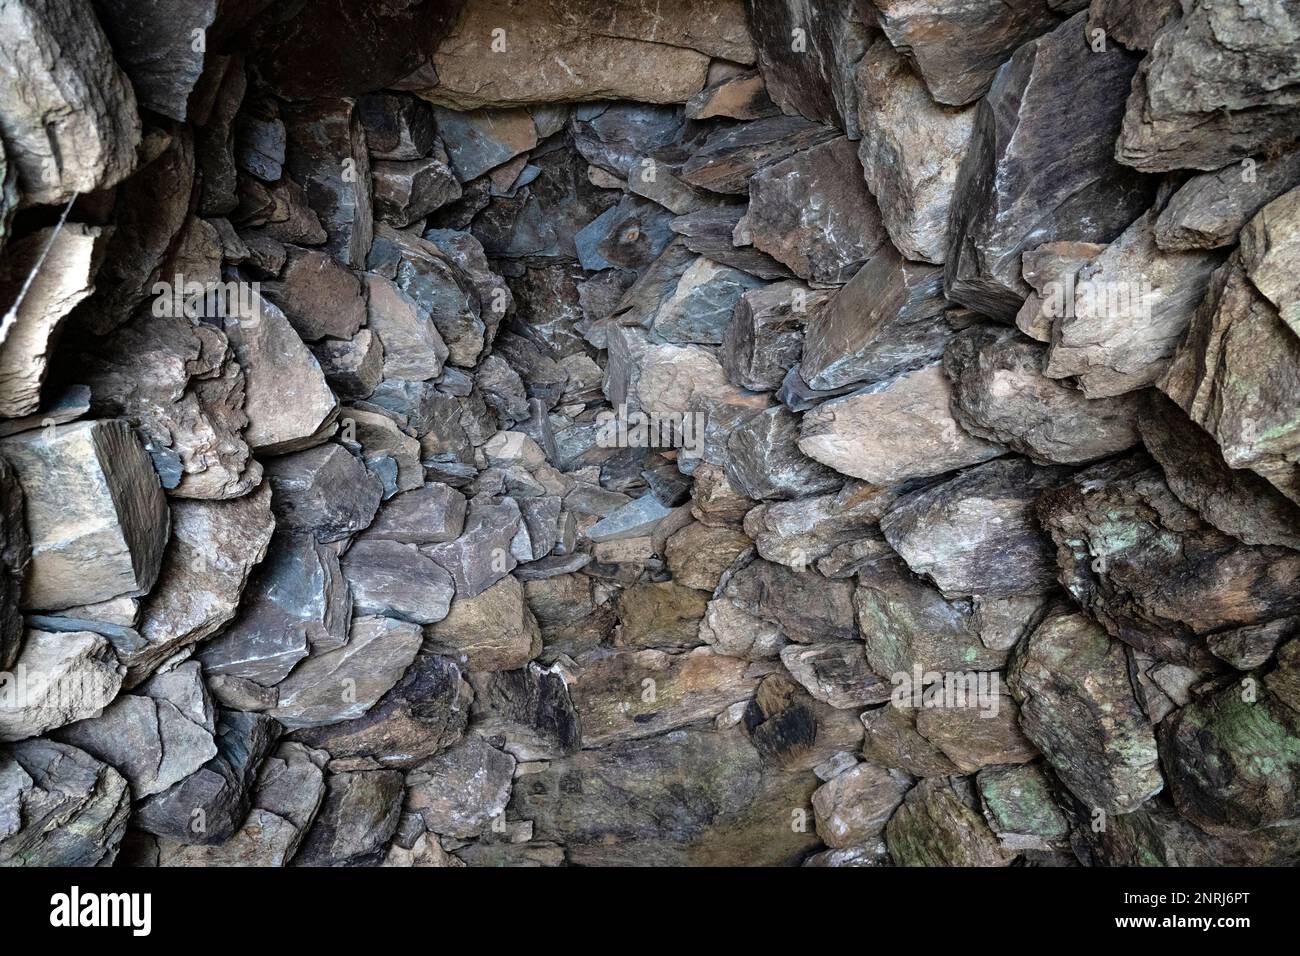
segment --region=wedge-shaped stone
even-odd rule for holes
[[[245,411],[249,422],[243,436],[253,451],[266,455],[279,455],[307,448],[324,440],[333,432],[338,410],[338,403],[318,362],[280,310],[265,300],[258,300],[256,320],[226,319],[223,325],[240,368],[244,371]]]
[[[208,675],[221,675],[251,681],[266,688],[277,684],[314,647],[322,650],[341,647],[346,641],[351,608],[347,583],[341,572],[336,552],[307,534],[282,532],[273,538],[265,558],[251,578],[245,591],[238,619],[219,636],[205,644],[199,655]]]
[[[1264,208],[1243,231],[1241,247],[1214,276],[1205,299],[1195,313],[1190,328],[1159,387],[1217,441],[1229,467],[1248,468],[1262,475],[1293,500],[1300,501],[1300,441],[1292,399],[1300,374],[1300,345],[1297,341],[1297,273],[1286,257],[1288,228],[1282,223],[1300,221],[1300,190],[1294,190]]]
[[[954,108],[936,104],[922,82],[888,41],[881,39],[873,43],[857,67],[858,121],[862,136],[859,155],[869,189],[880,204],[880,216],[894,246],[908,258],[942,265],[947,251],[948,221],[958,169],[971,137],[976,108]]]
[[[1042,492],[1061,483],[1066,477],[1063,469],[1037,467],[1022,459],[1008,459],[982,464],[949,481],[903,497],[881,520],[881,529],[890,544],[916,573],[930,577],[946,596],[1006,597],[1047,593],[1053,587],[1055,571],[1051,545],[1044,538],[1033,516],[1034,503]]]
[[[1081,12],[1046,34],[1021,46],[998,76],[977,111],[973,136],[958,173],[945,261],[947,294],[952,300],[984,314],[1010,322],[1029,290],[1021,275],[1021,253],[1054,240],[1109,242],[1150,204],[1151,190],[1141,176],[1116,164],[1112,150],[1123,112],[1121,103],[1137,65],[1137,57],[1112,44],[1105,53],[1093,53],[1084,32],[1085,13]],[[1061,174],[1043,175],[1048,168]]]
[[[897,866],[1005,866],[1011,863],[1016,854],[1004,849],[979,812],[978,803],[969,778],[925,779],[910,791],[885,828],[885,837],[889,852]]]
[[[289,728],[316,727],[359,718],[398,682],[419,651],[422,638],[418,625],[382,617],[357,617],[352,622],[347,643],[341,647],[312,655],[279,684],[279,704],[268,713]]]
[[[369,275],[364,279],[368,296],[369,327],[382,343],[384,357],[383,374],[385,378],[420,381],[438,378],[449,353],[430,316],[420,310],[412,299],[390,280],[381,276]]]
[[[304,189],[312,211],[316,213],[327,235],[325,249],[343,265],[356,269],[364,269],[373,237],[369,158],[359,114],[354,100],[321,98],[287,107],[283,112],[288,144],[286,166],[289,173]]]
[[[842,283],[848,281],[887,239],[878,204],[866,187],[853,143],[845,136],[812,147],[759,170],[750,180],[750,204],[745,221],[754,246],[789,266],[798,277],[818,283]]]
[[[103,253],[102,229],[80,224],[69,224],[61,229],[41,229],[8,246],[0,274],[0,304],[7,312],[0,324],[0,415],[11,419],[36,412],[40,404],[41,392],[62,324],[74,307],[94,291],[93,279]]]
[[[764,167],[788,158],[800,151],[834,139],[837,130],[794,116],[781,116],[736,126],[713,133],[682,167],[681,178],[688,184],[715,192],[742,196],[748,194],[748,184],[753,175]]]
[[[1015,325],[1027,336],[1041,342],[1050,343],[1054,326],[1057,320],[1066,314],[1066,289],[1073,290],[1078,286],[1073,284],[1078,271],[1106,248],[1104,244],[1064,241],[1054,241],[1025,251],[1022,256],[1022,275],[1032,290],[1016,314]]]
[[[1137,418],[1142,398],[1133,394],[1092,399],[1067,384],[1042,374],[1048,350],[1019,336],[1015,330],[978,325],[959,333],[945,352],[944,371],[952,383],[952,410],[961,426],[972,435],[1001,444],[1040,463],[1074,464],[1103,458],[1129,448],[1138,441]]]
[[[1182,17],[1166,24],[1154,37],[1149,55],[1136,75],[1115,154],[1120,161],[1146,171],[1161,172],[1179,168],[1211,170],[1293,141],[1295,124],[1300,117],[1300,101],[1293,89],[1300,76],[1300,58],[1294,39],[1300,27],[1300,12],[1285,4],[1252,11],[1225,0],[1198,0],[1185,4]],[[1217,64],[1212,76],[1202,76],[1202,65],[1208,61]]]
[[[1279,196],[1300,185],[1300,151],[1291,151],[1279,157],[1258,162],[1252,160],[1230,165],[1216,171],[1193,176],[1174,193],[1155,223],[1155,239],[1160,248],[1169,251],[1218,248],[1231,245],[1242,228],[1263,207]]]
[[[988,90],[1002,64],[1025,43],[1055,28],[1059,21],[1049,0],[1014,0],[1010,3],[985,0],[955,4],[901,0],[873,0],[879,13],[879,23],[892,45],[911,59],[937,103],[958,106],[973,102]],[[1076,28],[1082,33],[1083,21]]]
[[[1145,447],[1160,465],[1170,489],[1182,502],[1220,530],[1252,545],[1283,545],[1300,551],[1300,507],[1255,473],[1228,467],[1212,438],[1189,420],[1170,402],[1153,391],[1142,413],[1139,425]]]
[[[815,389],[830,389],[856,382],[870,384],[920,366],[940,356],[952,330],[941,317],[947,305],[943,296],[941,270],[933,266],[906,261],[887,243],[852,279],[808,320],[800,374],[805,383]]]
[[[139,632],[146,644],[138,650],[121,656],[129,671],[129,682],[133,685],[175,653],[214,634],[234,618],[253,567],[265,557],[275,525],[270,506],[271,486],[264,484],[252,494],[226,502],[176,501],[171,506],[171,533],[156,586],[142,604]]]
[[[508,498],[498,503],[477,502],[468,511],[461,534],[454,540],[423,546],[421,550],[450,574],[455,582],[457,595],[462,598],[470,598],[480,594],[507,576],[518,562],[512,552],[512,543],[520,530],[522,518],[518,505]]]
[[[429,158],[407,162],[389,161],[376,161],[372,167],[374,193],[373,198],[376,217],[400,229],[423,220],[436,210],[461,197],[461,187],[451,169],[439,159]]]
[[[793,499],[838,489],[843,480],[823,464],[807,456],[800,447],[799,422],[795,415],[783,406],[775,406],[747,417],[732,429],[726,444],[726,468],[731,482],[752,500]]]
[[[112,187],[133,173],[142,132],[135,92],[115,61],[113,51],[90,5],[72,0],[52,0],[39,4],[7,4],[0,17],[0,72],[12,79],[0,93],[0,121],[8,162],[17,167],[20,189],[30,203],[63,204],[74,195]]]
[[[31,541],[31,561],[24,584],[23,607],[31,609],[55,609],[99,602],[121,595],[140,595],[149,592],[157,578],[168,533],[168,512],[152,463],[129,426],[118,420],[80,422],[9,437],[0,442],[0,449],[13,467],[23,490],[25,518]]]
[[[757,52],[760,70],[773,100],[785,114],[796,114],[843,129],[853,140],[857,138],[857,105],[860,93],[854,82],[854,69],[870,43],[875,14],[868,5],[836,0],[813,10],[800,0],[777,0],[773,2],[747,1],[746,6]]]
[[[328,774],[326,778],[326,795],[319,812],[307,833],[293,862],[299,866],[375,865],[382,860],[385,850],[399,823],[403,801],[403,775],[395,769]]]

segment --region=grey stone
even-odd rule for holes
[[[314,342],[326,337],[349,340],[367,321],[366,303],[360,282],[331,252],[290,246],[287,250],[287,259],[278,279],[261,284],[267,298],[281,309],[295,330],[305,341]]]
[[[151,463],[130,427],[119,419],[79,422],[12,436],[0,442],[0,447],[22,486],[25,519],[31,543],[31,559],[24,582],[22,604],[27,609],[55,609],[99,602],[121,595],[147,594],[157,579],[168,531],[168,515],[164,497]]]
[[[511,795],[516,759],[490,746],[480,735],[474,734],[455,747],[424,762],[408,773],[406,810],[420,817],[429,831],[450,837],[465,838],[478,836],[502,819]]]
[[[418,551],[414,545],[391,541],[366,539],[356,542],[340,562],[351,589],[354,609],[360,615],[383,615],[417,624],[431,624],[446,617],[454,594],[454,585],[450,576],[437,565]]]
[[[3,704],[0,708],[0,740],[23,740],[83,719],[96,717],[111,704],[123,681],[124,669],[116,658],[108,641],[99,635],[86,631],[56,633],[30,628],[25,634],[11,673],[5,672]]]
[[[379,481],[369,474],[359,460],[339,445],[328,444],[274,459],[267,464],[265,472],[274,492],[273,505],[278,527],[287,530],[312,532],[322,542],[340,540],[367,527],[373,519],[380,503],[381,489]]]
[[[331,866],[375,864],[381,860],[385,849],[398,824],[403,802],[403,776],[398,770],[384,769],[330,774],[326,776],[327,791],[319,812],[292,861],[294,866]]]
[[[1083,29],[1086,14],[1081,12],[1052,31],[1019,47],[978,108],[971,142],[958,173],[945,263],[948,298],[989,316],[1011,321],[1029,289],[1021,276],[1021,253],[1053,240],[1109,242],[1150,204],[1151,190],[1142,177],[1116,164],[1112,147],[1122,119],[1120,101],[1136,69],[1137,57],[1113,45],[1104,53],[1092,53]]]
[[[345,267],[364,269],[373,237],[369,160],[364,133],[354,99],[323,97],[306,103],[296,103],[283,111],[288,146],[286,170],[304,189],[311,208],[319,218],[327,236],[324,248]]]
[[[90,5],[64,0],[35,5],[7,5],[0,30],[0,72],[14,79],[0,95],[0,123],[7,160],[16,168],[19,188],[30,203],[62,204],[75,194],[111,187],[133,174],[142,125],[133,88],[114,60],[113,51]]]
[[[995,597],[1041,594],[1051,589],[1056,574],[1052,551],[1036,525],[1032,509],[1040,493],[1065,481],[1063,469],[1037,467],[1021,459],[1008,459],[979,465],[946,482],[903,497],[881,520],[881,532],[914,572],[930,577],[947,597],[976,595]]]

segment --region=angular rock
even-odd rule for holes
[[[1242,228],[1262,208],[1276,198],[1300,185],[1300,151],[1292,151],[1276,158],[1230,165],[1216,171],[1193,176],[1175,192],[1155,222],[1155,241],[1165,251],[1220,248],[1231,245]]]
[[[418,91],[428,100],[460,109],[574,102],[596,99],[632,99],[649,103],[682,103],[699,91],[705,82],[710,56],[751,64],[755,55],[740,0],[727,0],[702,12],[683,7],[619,10],[616,18],[592,0],[574,3],[551,0],[531,6],[524,17],[504,0],[469,4],[448,37],[439,44],[433,59],[438,85]],[[492,30],[509,22],[504,53],[494,48]]]
[[[1082,614],[1065,614],[1049,618],[1018,648],[1008,673],[1008,684],[1020,703],[1021,726],[1028,738],[1033,741],[1071,792],[1093,809],[1118,814],[1130,812],[1164,788],[1153,729],[1134,698],[1123,645],[1109,638],[1102,629]]]
[[[719,263],[733,267],[765,280],[791,279],[792,274],[788,267],[750,245],[736,246],[735,241],[736,229],[747,208],[747,204],[730,204],[719,206],[706,206],[672,220],[669,227],[681,238],[668,246],[656,266],[673,264],[675,268],[674,283],[691,259],[685,252],[692,252]],[[648,271],[634,289],[639,289],[652,280],[654,269]],[[678,263],[673,261],[681,255],[686,261]]]
[[[226,319],[223,326],[240,367],[244,373],[245,411],[249,422],[243,436],[251,449],[264,455],[278,455],[300,450],[321,442],[333,432],[339,406],[317,361],[279,309],[263,300],[258,300],[256,320]]]
[[[219,715],[216,726],[216,754],[203,766],[168,789],[141,801],[132,822],[139,829],[185,843],[219,844],[232,837],[244,822],[253,798],[252,790],[263,761],[273,749],[280,734],[279,724],[265,715],[226,711]]]
[[[1157,248],[1154,236],[1155,213],[1148,210],[1102,252],[1079,270],[1077,282],[1066,285],[1066,298],[1074,301],[1054,322],[1051,351],[1044,372],[1055,379],[1076,376],[1089,399],[1121,395],[1156,382],[1164,371],[1210,282],[1211,274],[1225,258],[1221,253],[1195,251],[1166,253]]]
[[[891,691],[890,685],[871,671],[863,651],[856,643],[838,641],[811,645],[790,644],[782,649],[780,656],[787,671],[815,698],[838,708],[854,708],[888,701]]]
[[[1050,343],[1056,320],[1065,314],[1066,290],[1076,288],[1075,279],[1079,270],[1107,248],[1104,244],[1064,241],[1055,241],[1027,250],[1022,255],[1022,275],[1032,290],[1016,314],[1015,325],[1027,336],[1041,342]]]
[[[854,69],[870,43],[876,14],[868,5],[851,2],[833,2],[815,11],[795,0],[768,3],[747,0],[746,7],[762,74],[773,100],[785,114],[796,114],[841,128],[856,140],[858,91],[854,84]]]
[[[491,746],[477,733],[453,748],[421,764],[408,773],[406,811],[420,816],[428,831],[450,837],[465,838],[478,836],[503,818],[511,795],[516,759]]]
[[[0,325],[0,415],[13,419],[38,411],[42,387],[51,362],[61,326],[75,306],[94,291],[94,274],[104,251],[103,229],[70,223],[61,229],[41,229],[8,246],[0,275],[0,303],[7,311]]]
[[[112,865],[130,815],[130,791],[125,779],[116,770],[76,748],[49,740],[33,740],[13,745],[0,755],[0,793],[5,794],[7,812],[0,815],[0,866],[55,866],[72,867]]]
[[[879,203],[880,217],[895,247],[907,258],[942,265],[947,251],[949,207],[952,203],[958,168],[971,137],[974,120],[974,108],[956,109],[934,103],[921,80],[908,68],[902,55],[883,39],[873,43],[857,67],[858,121],[862,136],[858,152],[868,187]]]
[[[234,618],[252,568],[265,558],[275,525],[270,509],[271,489],[265,484],[252,494],[226,502],[176,501],[171,507],[171,537],[161,565],[157,585],[142,604],[139,632],[146,644],[135,652],[120,656],[128,668],[128,683],[133,685],[175,653],[214,634]]]
[[[941,3],[910,3],[905,0],[872,0],[879,12],[879,25],[893,46],[905,54],[921,75],[934,99],[941,104],[960,106],[975,101],[988,91],[999,69],[1019,47],[1056,27],[1059,22],[1050,3],[1043,0],[1016,0],[1010,4],[983,0],[953,8]],[[1076,29],[1082,34],[1084,21],[1080,20]]]
[[[313,747],[325,748],[334,760],[331,766],[345,764],[354,769],[403,768],[413,766],[454,744],[463,735],[469,716],[473,693],[456,664],[446,658],[421,653],[404,676],[364,716],[323,727],[306,728],[295,732],[294,739]]]
[[[38,5],[8,4],[0,18],[0,73],[15,79],[0,92],[0,124],[7,161],[16,167],[19,187],[29,203],[64,204],[74,195],[112,187],[132,174],[141,137],[141,123],[132,86],[119,67],[91,6],[69,0],[54,0]]]
[[[853,143],[846,137],[839,137],[762,168],[750,180],[750,204],[746,218],[753,245],[790,267],[797,276],[816,283],[842,283],[848,281],[887,239],[878,205],[866,187]]]
[[[620,592],[615,603],[615,610],[620,622],[611,642],[613,646],[621,648],[651,648],[668,649],[698,646],[699,624],[705,613],[708,598],[700,592],[671,581],[653,583],[639,583]]]
[[[1005,848],[1010,851],[1048,851],[1060,848],[1069,839],[1069,823],[1053,798],[1051,785],[1043,771],[1034,764],[1011,767],[991,767],[980,771],[976,779],[985,818]]]
[[[283,114],[288,144],[286,167],[289,174],[305,189],[308,202],[327,234],[325,250],[346,267],[364,269],[373,237],[369,158],[359,114],[354,100],[321,98],[285,109]]]
[[[336,552],[307,534],[282,532],[273,538],[262,563],[251,577],[244,592],[239,618],[220,635],[204,645],[199,655],[208,676],[221,675],[251,681],[266,688],[278,684],[313,647],[323,650],[339,647],[346,643],[351,607],[347,582],[341,571]]]
[[[779,110],[771,101],[762,76],[758,70],[746,70],[709,84],[686,103],[685,114],[687,119],[699,120],[722,117],[740,120],[762,119],[775,115]]]
[[[323,542],[337,541],[369,526],[380,504],[381,488],[379,481],[369,474],[359,460],[339,445],[328,444],[274,459],[266,465],[265,473],[273,489],[273,505],[279,529],[310,532]]]
[[[293,861],[294,866],[372,865],[379,862],[399,822],[403,799],[403,776],[399,771],[385,769],[332,774],[326,776],[327,792],[319,812]]]
[[[351,720],[361,716],[395,685],[415,658],[420,648],[421,636],[419,626],[382,617],[359,617],[353,619],[347,643],[340,648],[313,654],[279,684],[279,704],[268,712],[288,728],[315,727]]]
[[[1207,295],[1192,318],[1191,325],[1159,387],[1218,442],[1226,463],[1232,468],[1248,468],[1263,476],[1291,499],[1300,502],[1300,478],[1293,402],[1287,399],[1300,372],[1300,351],[1294,330],[1300,319],[1295,317],[1294,267],[1269,267],[1274,258],[1283,263],[1286,258],[1269,254],[1288,248],[1277,239],[1287,234],[1280,221],[1300,215],[1300,190],[1294,190],[1268,206],[1243,230],[1241,247],[1213,277]],[[1271,290],[1272,300],[1260,294],[1262,284]],[[1280,214],[1274,226],[1270,209]]]
[[[1300,506],[1285,497],[1266,481],[1251,471],[1228,468],[1212,438],[1189,421],[1173,404],[1152,392],[1141,416],[1139,426],[1145,447],[1160,465],[1170,489],[1182,503],[1220,530],[1252,545],[1281,545],[1300,551]]]
[[[967,778],[925,779],[911,790],[885,828],[886,843],[895,864],[902,866],[1007,866],[1014,859],[1014,853],[1004,849],[979,812],[972,785]]]
[[[905,774],[865,764],[858,764],[826,782],[811,796],[817,833],[827,846],[839,849],[867,845],[879,838],[893,813],[902,801],[911,784]]]
[[[449,352],[432,320],[417,307],[416,303],[393,282],[381,276],[367,275],[364,279],[368,297],[369,327],[379,339],[383,349],[383,378],[417,381],[433,379],[440,375]]]
[[[461,534],[466,513],[466,502],[461,494],[445,484],[431,482],[421,487],[395,496],[384,504],[364,535],[367,540],[391,541],[424,545],[453,541]]]
[[[1281,6],[1251,12],[1223,0],[1199,0],[1185,4],[1182,17],[1168,23],[1153,37],[1150,53],[1135,76],[1115,154],[1119,161],[1145,171],[1161,172],[1177,168],[1214,170],[1241,159],[1293,142],[1300,104],[1291,88],[1300,76],[1300,60],[1293,41],[1300,26],[1300,11]],[[1212,76],[1201,76],[1203,63],[1216,63]]]
[[[800,369],[802,380],[814,389],[830,389],[855,382],[874,383],[927,363],[940,356],[952,331],[940,316],[947,306],[943,296],[941,271],[935,267],[906,261],[887,243],[853,278],[809,319]]]
[[[905,496],[881,519],[881,529],[891,546],[901,555],[913,572],[929,577],[947,597],[966,596],[998,597],[1025,596],[1044,593],[1052,589],[1055,573],[1052,549],[1037,526],[1032,509],[1040,493],[1061,483],[1066,477],[1060,468],[1038,468],[1019,458],[982,464],[949,481]]]
[[[945,262],[945,289],[950,299],[984,314],[1010,322],[1029,289],[1021,276],[1021,253],[1053,240],[1108,242],[1117,235],[1150,203],[1151,190],[1142,177],[1116,164],[1112,147],[1121,122],[1121,100],[1136,69],[1137,57],[1114,45],[1104,53],[1093,53],[1083,30],[1086,14],[1081,12],[1046,34],[1021,46],[998,76],[977,111],[972,139],[958,173]],[[1045,169],[1060,170],[1060,175],[1043,175]],[[998,3],[998,9],[1011,14],[1012,8]]]
[[[351,587],[354,610],[360,615],[381,615],[421,625],[432,624],[446,617],[454,594],[454,585],[450,575],[411,545],[381,540],[361,540],[352,546],[342,560],[342,570]]]
[[[58,633],[29,629],[25,634],[11,673],[5,672],[0,701],[0,740],[23,740],[83,719],[98,717],[112,702],[122,683],[124,671],[108,642],[99,635],[85,631]]]
[[[723,574],[739,555],[749,548],[751,543],[746,535],[729,528],[712,528],[700,522],[693,522],[672,535],[668,540],[665,555],[666,564],[675,582],[685,587],[711,592],[716,588]]]
[[[369,329],[362,329],[348,340],[326,339],[310,345],[311,350],[322,370],[328,384],[340,399],[348,402],[369,398],[383,377],[384,355],[380,339]]]
[[[1048,350],[1019,336],[1015,330],[978,325],[960,332],[945,352],[944,369],[952,384],[952,409],[962,427],[972,435],[999,443],[1040,463],[1075,464],[1103,458],[1125,450],[1138,442],[1137,419],[1141,399],[1134,395],[1093,398],[1043,374]]]
[[[798,431],[798,418],[783,406],[775,406],[748,418],[732,430],[727,442],[727,473],[732,483],[748,497],[755,500],[776,499],[791,499],[836,490],[841,483],[841,478],[821,464],[802,453]]]
[[[827,294],[810,290],[795,282],[781,282],[744,292],[736,303],[722,340],[722,363],[729,382],[739,387],[756,391],[772,391],[779,387],[786,374],[800,359],[803,347],[803,329],[805,317],[824,303]]]
[[[517,563],[510,546],[520,528],[522,519],[518,506],[508,499],[498,503],[477,503],[469,509],[462,534],[454,540],[425,546],[421,550],[451,575],[455,582],[457,595],[467,599],[478,595],[507,576]]]
[[[721,344],[727,332],[735,306],[745,293],[760,286],[760,281],[747,273],[701,257],[683,273],[673,293],[663,302],[654,318],[651,333],[656,341],[677,343]]]
[[[420,159],[432,154],[436,145],[437,126],[433,109],[425,102],[409,94],[378,92],[358,97],[358,108],[365,131],[367,147],[374,160],[408,161]]]
[[[0,442],[0,449],[15,471],[23,492],[25,518],[31,542],[31,560],[24,583],[23,606],[30,609],[55,609],[108,600],[119,595],[139,595],[149,592],[157,579],[168,531],[168,516],[164,497],[149,459],[127,424],[117,420],[79,422],[12,436]]]
[[[400,229],[422,220],[436,210],[461,197],[460,184],[446,164],[435,158],[408,161],[376,161],[372,166],[374,211],[377,218]]]
[[[218,752],[214,742],[215,722],[211,701],[203,684],[199,664],[190,662],[171,672],[157,676],[140,688],[141,693],[120,696],[99,715],[68,726],[59,731],[59,739],[115,766],[131,783],[132,795],[137,801],[162,792],[192,774]]]
[[[452,657],[474,671],[514,670],[523,667],[541,652],[541,635],[535,618],[525,602],[523,588],[514,577],[507,574],[494,584],[476,593],[461,593],[452,601],[449,615],[426,628],[426,649]]]
[[[758,558],[726,579],[716,596],[727,600],[755,616],[778,626],[785,635],[796,642],[808,644],[831,640],[854,640],[857,636],[852,605],[852,587],[848,582],[827,580],[812,572],[801,572]]]
[[[821,404],[804,415],[798,448],[811,458],[845,474],[877,484],[892,484],[914,478],[927,477],[1004,455],[1005,448],[967,432],[952,413],[953,393],[941,363],[935,363]]]
[[[948,706],[942,697],[936,706],[921,709],[916,713],[916,731],[933,745],[963,773],[973,773],[989,766],[1025,764],[1035,759],[1039,753],[1018,727],[1018,710],[1010,694],[1002,688],[996,674],[992,675],[981,690],[979,677],[972,681],[968,672],[963,686],[953,691],[956,706]],[[945,685],[944,698],[949,693]]]
[[[545,669],[531,661],[526,668],[513,671],[499,671],[473,675],[475,691],[473,717],[476,730],[487,738],[504,741],[499,746],[520,761],[546,760],[577,752],[581,745],[580,727],[562,666],[557,664]]]
[[[266,297],[282,310],[295,330],[305,341],[315,342],[323,338],[350,339],[367,320],[366,302],[358,279],[334,257],[333,253],[289,246],[286,263],[277,280],[261,284]]]
[[[750,865],[794,863],[814,846],[815,834],[794,832],[790,810],[807,806],[815,778],[764,767],[755,749],[737,729],[723,732],[692,729],[581,752],[550,764],[543,772],[520,779],[508,812],[533,822],[537,838],[559,841],[567,847],[570,862],[593,865],[639,862],[643,864]]]
[[[1043,497],[1038,506],[1039,519],[1055,541],[1062,582],[1073,597],[1115,637],[1158,659],[1194,667],[1211,663],[1201,638],[1210,633],[1295,615],[1299,599],[1292,584],[1300,569],[1300,554],[1285,548],[1249,546],[1216,530],[1177,500],[1151,461],[1141,455],[1094,466]]]
[[[800,151],[834,139],[836,132],[833,128],[814,123],[797,116],[779,116],[737,126],[713,133],[682,167],[681,179],[690,185],[722,194],[747,195],[750,178],[762,168],[789,158]]]
[[[94,414],[128,418],[142,434],[155,468],[168,490],[177,497],[223,499],[243,495],[260,484],[262,472],[241,433],[249,422],[243,410],[245,378],[226,336],[218,328],[179,317],[162,317],[144,314],[98,345],[82,376],[91,389]]]

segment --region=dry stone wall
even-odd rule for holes
[[[600,2],[264,0],[0,0],[0,864],[29,866],[1092,865],[1300,863],[1300,8],[1235,0],[1097,0]]]

